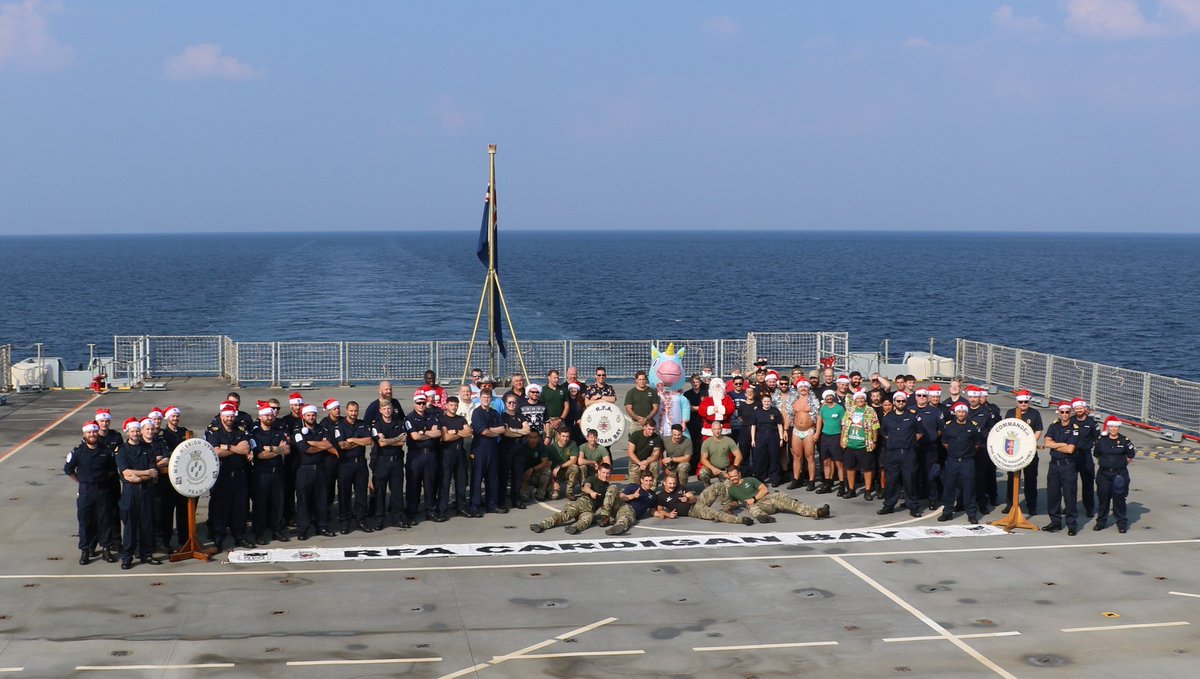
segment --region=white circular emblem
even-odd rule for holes
[[[1036,442],[1035,433],[1029,425],[1020,419],[1008,418],[1001,421],[994,426],[988,436],[987,443],[988,454],[998,469],[1009,472],[1018,471],[1029,465],[1036,453]]]
[[[605,446],[610,446],[620,439],[625,433],[629,421],[624,413],[614,403],[600,402],[586,408],[580,420],[581,429],[585,433],[590,429],[596,430],[598,434],[598,444]]]
[[[219,459],[211,444],[201,438],[192,438],[181,443],[173,450],[168,467],[168,474],[171,483],[180,494],[186,497],[199,497],[207,493],[216,482],[219,472]]]

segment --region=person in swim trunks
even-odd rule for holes
[[[819,467],[815,456],[816,442],[816,422],[819,403],[811,392],[811,386],[806,380],[798,380],[796,387],[797,394],[791,409],[792,436],[791,440],[792,468],[793,482],[787,487],[794,490],[801,486],[802,471],[807,467],[807,491],[815,490]]]

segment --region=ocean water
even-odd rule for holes
[[[752,331],[848,331],[853,351],[875,351],[889,337],[893,361],[905,350],[927,350],[931,336],[938,352],[953,356],[953,339],[963,337],[1199,380],[1200,288],[1195,282],[1200,236],[1169,236],[851,232],[716,231],[501,232],[499,275],[521,338],[734,338]],[[98,343],[98,354],[110,355],[113,334],[225,334],[241,341],[328,340],[462,340],[470,333],[486,270],[475,258],[476,231],[432,232],[76,236],[0,238],[6,270],[0,278],[0,344],[43,342],[46,355],[64,357],[70,367],[87,359],[86,343]]]

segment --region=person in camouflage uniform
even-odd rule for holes
[[[799,501],[782,492],[770,492],[768,486],[751,477],[743,477],[739,469],[731,466],[726,472],[729,482],[726,492],[729,499],[734,505],[743,504],[750,516],[760,523],[770,523],[776,521],[772,515],[780,511],[818,519],[828,517],[831,511],[828,504],[819,508]]]
[[[548,446],[548,463],[535,470],[531,483],[537,490],[535,497],[542,499],[559,500],[568,491],[579,484],[582,468],[578,463],[579,450],[571,438],[571,430],[563,428],[555,433],[555,439]]]
[[[613,523],[604,531],[609,535],[618,535],[627,531],[641,519],[651,514],[657,504],[654,492],[655,478],[647,473],[639,478],[638,483],[629,483],[623,489],[611,484],[607,491],[601,511],[602,517],[611,519]]]
[[[711,505],[719,498],[725,501],[724,484],[716,483],[706,488],[699,497],[682,487],[674,476],[666,476],[663,481],[663,489],[656,494],[657,507],[654,512],[655,518],[672,519],[682,516],[705,520],[735,524],[753,525],[754,521],[750,516],[738,517]]]
[[[539,522],[529,525],[532,532],[539,533],[556,526],[567,525],[566,532],[573,535],[591,526],[599,510],[607,497],[607,492],[610,488],[609,480],[611,473],[611,466],[602,462],[598,467],[595,475],[590,477],[584,482],[581,495],[578,499],[567,503],[563,510]],[[609,517],[602,517],[601,525],[607,525]]]

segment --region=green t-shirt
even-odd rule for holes
[[[551,456],[549,447],[539,443],[531,449],[527,444],[523,448],[527,455],[527,467],[531,468],[539,464],[544,459],[550,459],[553,465],[553,460]]]
[[[719,469],[724,470],[732,461],[732,456],[735,450],[737,450],[737,445],[731,437],[723,436],[719,439],[710,437],[702,442],[701,449],[702,455],[707,454],[709,462]]]
[[[590,475],[584,482],[584,486],[590,486],[591,490],[597,493],[597,497],[593,499],[586,495],[583,497],[588,497],[592,502],[593,509],[598,509],[603,503],[606,492],[610,482],[599,480],[597,475]]]
[[[636,387],[627,392],[625,399],[625,406],[632,406],[633,413],[641,417],[645,417],[649,415],[653,407],[661,402],[657,392],[653,389],[648,387],[644,390],[639,390]]]
[[[546,418],[549,419],[560,417],[564,404],[569,399],[568,389],[564,383],[560,383],[557,387],[553,388],[547,385],[543,388],[541,400],[546,406]]]
[[[672,439],[668,438],[663,440],[663,458],[673,458],[686,457],[690,459],[692,452],[692,443],[690,439],[684,436],[679,443],[674,443]]]
[[[727,489],[728,496],[731,500],[742,501],[753,498],[757,495],[759,487],[762,485],[760,481],[754,478],[746,477],[738,485],[730,485]]]
[[[559,466],[576,457],[578,453],[578,448],[574,442],[569,441],[565,447],[560,448],[557,442],[553,443],[548,446],[549,458],[551,461],[552,466]]]
[[[820,416],[822,419],[822,434],[827,435],[836,435],[840,436],[842,428],[842,419],[845,413],[845,409],[842,405],[835,403],[831,406],[822,403],[820,410]]]
[[[610,457],[611,453],[609,448],[598,444],[595,449],[591,449],[586,443],[579,447],[579,449],[585,459],[598,463],[604,460],[605,457]]]
[[[648,437],[640,430],[632,432],[628,436],[628,441],[634,445],[634,453],[638,459],[643,461],[648,459],[653,453],[654,447],[662,451],[663,445],[662,437],[655,433]]]

